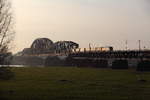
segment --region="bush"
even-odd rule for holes
[[[79,67],[93,67],[93,63],[91,59],[86,59],[88,58],[84,59],[73,59],[76,66]]]
[[[64,62],[66,61],[62,60],[56,56],[54,57],[49,56],[49,57],[46,58],[45,62],[45,66],[64,66],[65,65]]]
[[[137,69],[137,71],[150,71],[150,61],[142,61],[138,64]]]
[[[94,67],[101,68],[107,68],[108,66],[108,61],[106,60],[95,60],[94,63]]]
[[[67,66],[76,66],[76,65],[72,57],[68,56],[65,60],[64,65]]]
[[[126,60],[115,60],[112,65],[112,69],[128,69],[128,61]]]
[[[11,68],[5,67],[0,67],[0,80],[8,80],[14,77],[14,73],[9,69]]]

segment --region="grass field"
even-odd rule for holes
[[[136,72],[137,71],[131,70],[122,70],[100,69],[88,68],[58,67],[54,67],[38,68],[30,67],[32,68],[27,67],[29,68],[12,68],[12,71],[15,72],[15,76],[16,77],[11,80],[7,81],[0,81],[0,100],[149,100],[150,98],[150,73],[145,73],[141,75]],[[142,82],[138,81],[139,76],[147,80],[146,82]]]

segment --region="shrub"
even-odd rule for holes
[[[64,66],[76,66],[76,65],[72,57],[68,56],[65,60],[64,64],[66,65]]]
[[[94,67],[101,68],[107,68],[108,66],[108,61],[106,60],[95,60],[94,63]]]
[[[115,60],[112,64],[112,69],[128,69],[128,61],[126,60]]]
[[[65,64],[64,65],[64,60],[62,60],[56,56],[54,57],[49,56],[49,57],[46,58],[45,62],[45,66],[64,66]]]
[[[141,61],[138,65],[136,70],[139,71],[150,71],[150,61]]]

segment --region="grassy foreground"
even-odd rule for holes
[[[142,74],[142,77],[148,81],[144,82],[140,82],[137,80],[141,75],[137,74],[135,71],[129,70],[118,70],[104,69],[84,68],[62,67],[37,68],[12,68],[12,71],[15,72],[15,76],[16,77],[11,80],[7,81],[0,81],[0,100],[146,100],[150,99],[150,73],[146,73]]]

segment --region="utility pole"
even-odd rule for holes
[[[128,41],[126,39],[125,43],[126,47],[125,45],[126,52],[128,49]]]
[[[91,52],[91,43],[89,43],[89,49]]]
[[[141,40],[138,40],[139,44],[139,51],[141,51]]]

